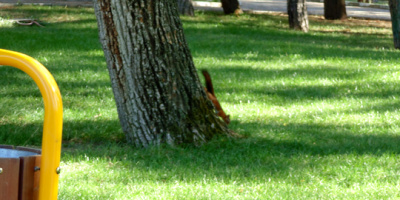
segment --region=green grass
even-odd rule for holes
[[[98,39],[93,9],[26,6],[0,10],[4,19],[31,17],[43,21],[46,27],[21,27],[6,23],[0,24],[0,47],[25,53],[34,57],[48,67],[59,84],[65,108],[63,137],[62,170],[60,181],[59,199],[399,199],[400,174],[399,95],[400,71],[399,52],[393,49],[391,31],[389,22],[355,20],[343,21],[324,21],[317,17],[310,17],[310,33],[304,33],[288,30],[287,17],[276,15],[244,15],[239,18],[218,14],[198,12],[195,18],[183,17],[185,32],[197,69],[208,69],[213,79],[216,93],[226,112],[231,115],[231,129],[249,137],[242,139],[216,138],[204,146],[154,147],[147,149],[136,149],[127,144],[120,128],[104,58]],[[28,76],[11,67],[0,67],[0,141],[5,144],[32,146],[40,146],[43,115],[43,108],[40,93]]]

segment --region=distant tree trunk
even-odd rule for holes
[[[98,23],[100,40],[102,44],[107,63],[120,121],[128,141],[138,146],[144,147],[166,143],[173,145],[183,143],[193,143],[197,145],[207,142],[216,134],[230,134],[224,122],[216,115],[213,105],[207,97],[196,71],[191,54],[185,39],[182,26],[177,8],[177,2],[169,0],[95,0],[95,11]]]
[[[390,14],[391,14],[392,28],[393,33],[394,45],[396,49],[400,49],[400,37],[399,33],[400,29],[400,10],[399,8],[400,0],[389,0]]]
[[[242,11],[240,7],[239,1],[237,0],[221,0],[222,7],[224,11],[225,14],[238,14],[242,13]]]
[[[307,11],[306,4],[305,0],[288,0],[288,5],[287,9],[289,20],[289,25],[291,29],[300,30],[304,32],[308,32],[309,28],[308,17]]]
[[[194,9],[193,5],[192,0],[178,0],[178,9],[180,14],[190,16],[194,16]]]
[[[331,20],[342,19],[342,20],[347,18],[345,0],[324,0],[324,15],[325,19]]]

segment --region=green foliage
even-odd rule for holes
[[[231,129],[248,137],[244,139],[233,139],[220,137],[201,147],[186,146],[178,147],[152,147],[148,149],[133,149],[126,141],[120,128],[104,58],[98,39],[93,9],[24,6],[1,10],[7,18],[29,17],[45,22],[46,28],[0,25],[0,48],[23,52],[39,60],[50,70],[59,84],[65,106],[63,142],[62,168],[59,199],[379,199],[400,198],[399,129],[399,53],[392,48],[391,28],[383,22],[371,22],[352,20],[341,22],[327,22],[310,16],[310,33],[303,33],[288,30],[286,17],[269,15],[243,15],[239,18],[218,14],[198,12],[195,18],[183,17],[185,33],[198,69],[208,69],[213,79],[216,94],[226,112],[231,115]],[[6,144],[33,146],[40,146],[43,115],[43,108],[40,93],[28,76],[17,70],[9,67],[0,67],[0,140]]]

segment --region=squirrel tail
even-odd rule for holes
[[[213,95],[215,96],[215,95],[212,82],[211,78],[207,70],[202,70],[203,76],[204,76],[207,90],[208,91]]]

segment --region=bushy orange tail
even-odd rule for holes
[[[209,91],[212,95],[216,96],[215,95],[212,82],[211,78],[207,70],[202,70],[203,75],[205,78],[205,82],[208,93]]]
[[[219,116],[224,120],[226,124],[229,124],[230,122],[230,116],[225,113],[222,108],[220,104],[215,95],[212,83],[211,78],[209,74],[206,70],[202,70],[203,76],[204,74],[206,86],[205,91],[207,95],[207,96],[212,102],[215,108],[218,115]]]

